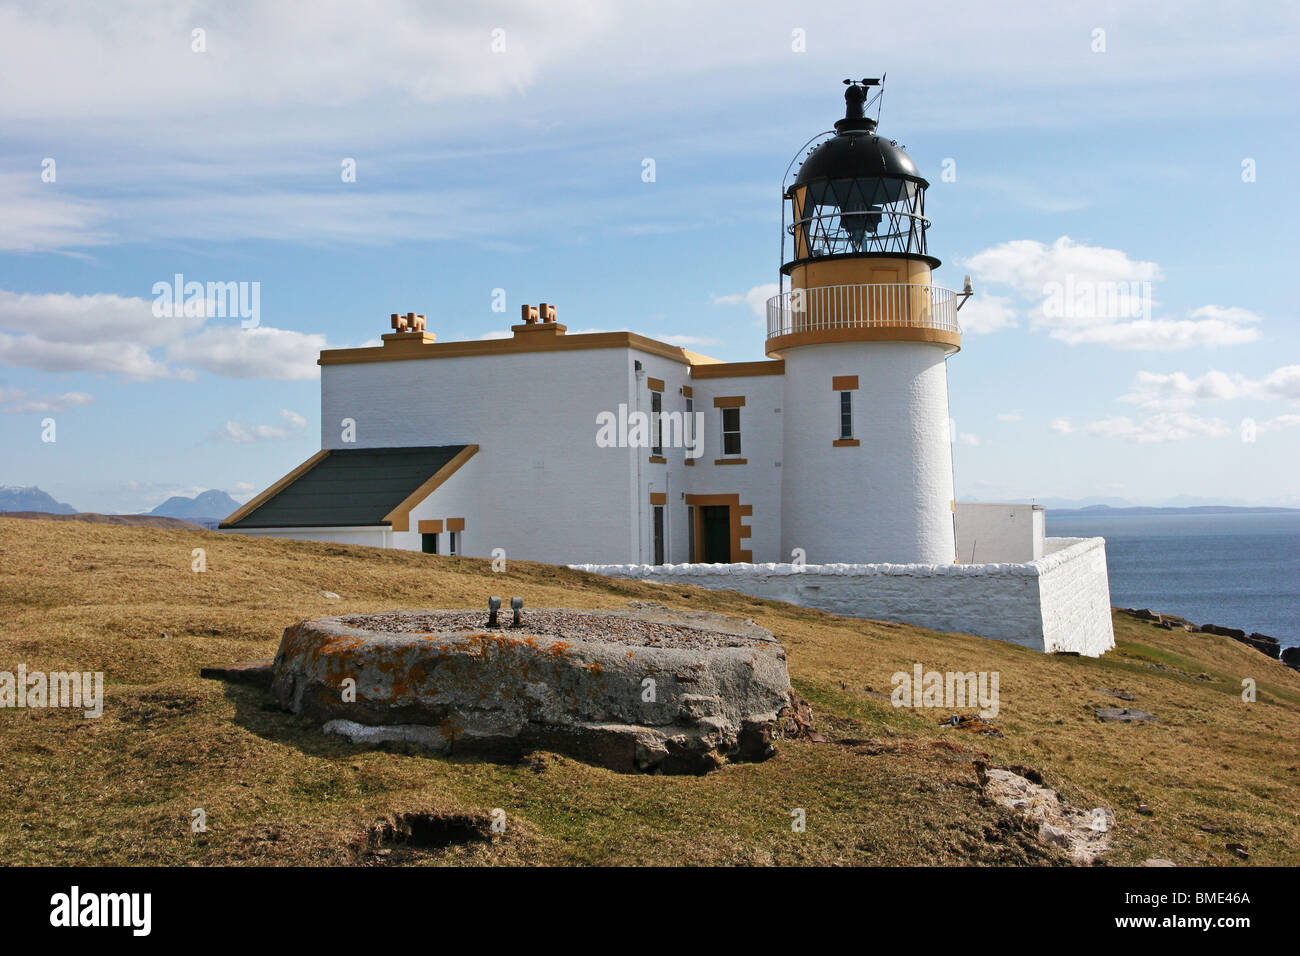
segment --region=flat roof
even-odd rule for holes
[[[565,327],[557,323],[539,323],[525,326],[512,326],[512,338],[442,342],[437,342],[433,333],[411,332],[384,335],[382,346],[322,350],[317,363],[322,366],[383,361],[391,361],[597,349],[631,349],[666,358],[690,366],[719,364],[719,360],[628,331],[602,332],[567,335]]]

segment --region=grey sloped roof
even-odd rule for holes
[[[333,450],[302,475],[243,517],[221,527],[237,529],[283,527],[339,526],[374,526],[384,524],[388,514],[468,446],[462,445]]]

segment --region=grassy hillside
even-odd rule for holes
[[[1157,856],[1181,863],[1299,865],[1300,675],[1227,638],[1168,631],[1118,614],[1118,649],[1100,660],[1046,655],[1002,643],[832,615],[728,593],[607,580],[550,566],[513,562],[499,575],[485,561],[188,531],[0,518],[0,670],[103,670],[108,700],[99,720],[60,710],[0,710],[0,851],[10,864],[396,863],[831,864],[1064,864],[1067,858],[979,791],[974,761],[1034,768],[1077,807],[1109,806],[1117,817],[1109,863],[1132,864]],[[745,615],[773,631],[786,646],[794,686],[814,707],[816,729],[830,742],[782,742],[778,756],[762,764],[735,764],[702,778],[621,775],[550,753],[514,765],[360,749],[270,708],[255,688],[200,679],[199,667],[272,656],[284,627],[305,617],[394,608],[483,607],[490,593],[522,596],[531,607],[616,608],[634,600]],[[1000,672],[999,737],[938,726],[946,712],[892,708],[889,675],[917,663],[927,669]],[[367,839],[368,827],[412,812],[449,825],[394,849]],[[1124,704],[1096,688],[1131,691],[1131,706],[1158,714],[1159,724],[1100,723],[1093,710]],[[498,806],[508,813],[506,836],[479,840],[486,814]],[[1258,681],[1258,702],[1241,702],[1241,678]],[[206,810],[208,833],[189,832],[194,808]],[[195,546],[207,549],[207,573],[190,571]],[[790,832],[794,808],[807,811],[807,832]],[[1227,842],[1247,846],[1246,861],[1225,849]]]

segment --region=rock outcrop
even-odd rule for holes
[[[304,621],[286,629],[275,661],[273,693],[282,707],[321,723],[323,729],[362,744],[402,743],[441,753],[467,753],[514,760],[533,749],[548,749],[624,772],[704,773],[731,760],[762,760],[774,754],[774,738],[808,735],[811,712],[791,692],[783,647],[767,631],[749,622],[713,614],[647,610],[585,612],[556,609],[526,611],[521,627],[485,627],[486,611],[401,612]]]
[[[1194,633],[1203,633],[1225,636],[1254,648],[1269,657],[1300,671],[1300,648],[1282,648],[1278,639],[1258,632],[1248,633],[1242,629],[1228,627],[1212,624],[1196,625],[1183,618],[1172,615],[1155,613],[1148,609],[1124,608],[1122,612],[1137,619],[1147,621],[1169,630],[1180,629]]]
[[[1101,807],[1086,811],[1068,804],[1057,791],[1043,785],[1042,777],[1036,774],[1031,777],[1018,772],[1024,768],[992,768],[976,763],[976,773],[984,793],[999,804],[1014,811],[1035,827],[1039,840],[1061,847],[1077,865],[1095,864],[1110,849],[1110,832],[1114,824],[1114,813],[1107,808]]]

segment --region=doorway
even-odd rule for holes
[[[705,505],[700,508],[702,546],[701,562],[706,563],[731,563],[733,559],[731,552],[731,526],[730,505]]]

